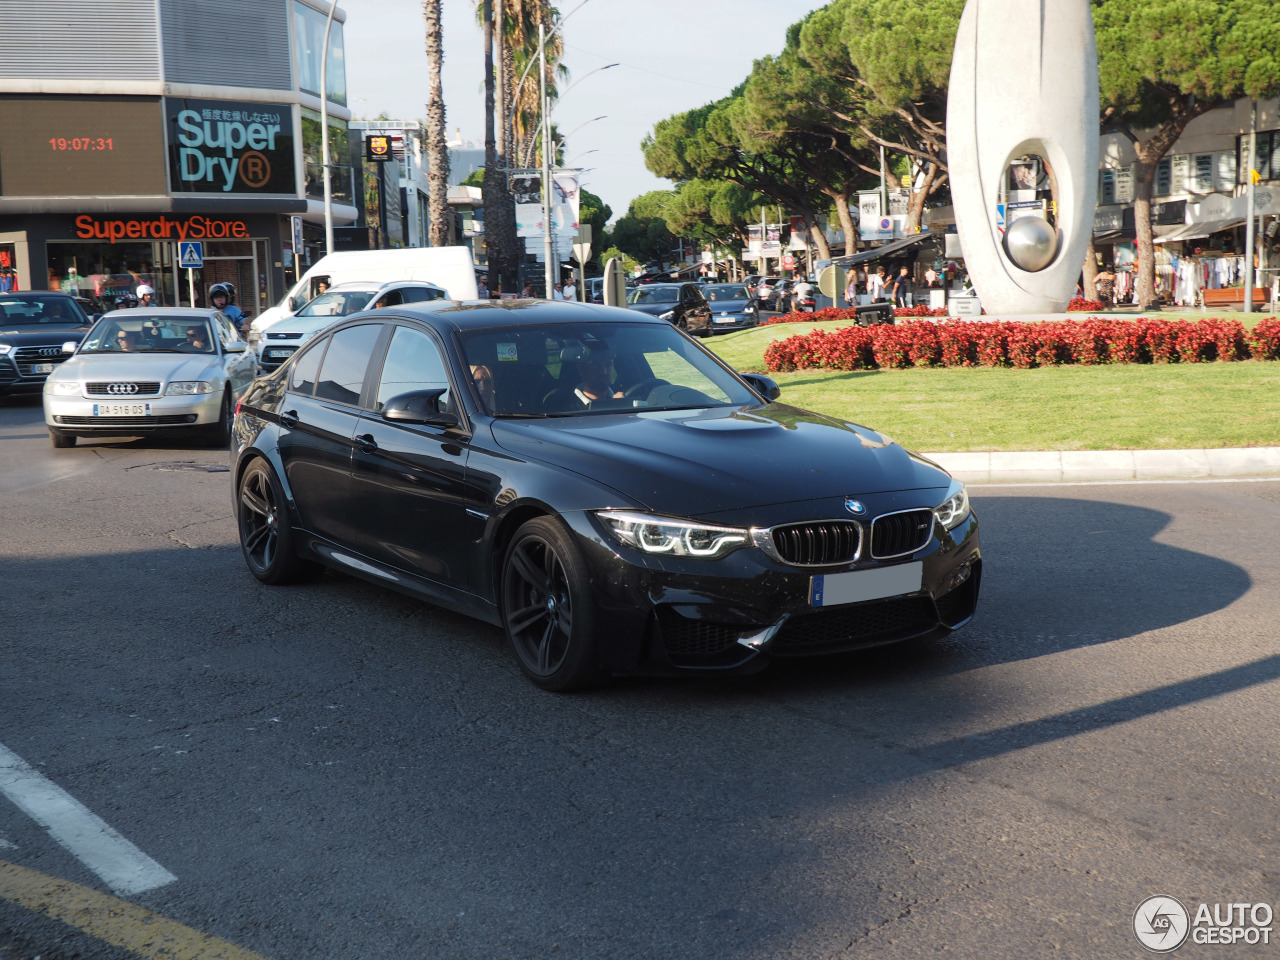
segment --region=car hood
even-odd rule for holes
[[[734,301],[713,301],[709,302],[709,307],[714,314],[737,313],[741,313],[745,312],[753,305],[753,301],[741,300]]]
[[[309,337],[328,326],[343,319],[343,316],[321,316],[315,317],[294,315],[283,319],[262,332],[262,342],[266,342],[267,337],[274,335],[289,335]]]
[[[770,504],[943,487],[951,482],[945,471],[871,429],[774,402],[768,405],[673,411],[655,411],[535,420],[495,420],[492,431],[497,445],[514,454],[558,466],[605,484],[657,512],[696,517]]]
[[[221,369],[220,359],[215,355],[196,355],[169,353],[148,354],[141,353],[132,355],[109,354],[82,354],[74,356],[58,366],[50,377],[51,380],[116,380],[145,379],[171,382],[202,379],[210,369]]]
[[[656,317],[668,312],[674,311],[680,304],[676,301],[668,301],[668,302],[628,304],[626,308],[639,312]]]
[[[46,324],[0,327],[0,342],[16,347],[35,345],[60,345],[69,340],[80,341],[89,330],[89,325],[67,324]]]

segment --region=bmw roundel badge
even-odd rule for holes
[[[845,508],[851,513],[857,515],[863,515],[866,511],[866,507],[858,500],[850,498],[846,498],[844,502]]]

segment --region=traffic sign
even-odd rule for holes
[[[784,269],[791,270],[795,268],[795,257],[789,253],[783,256],[783,265]]]
[[[184,268],[198,269],[203,267],[203,241],[180,241],[179,246],[179,267]]]
[[[837,265],[830,265],[819,272],[818,279],[819,290],[826,296],[835,300],[843,293],[846,275],[846,271]]]

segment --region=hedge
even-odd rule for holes
[[[1195,321],[1152,318],[1122,319],[1091,317],[1078,321],[1009,322],[1005,321],[916,321],[893,325],[849,326],[830,332],[821,329],[770,343],[763,356],[769,371],[783,371],[822,367],[846,370],[945,366],[1030,368],[1068,364],[1147,363],[1192,363],[1218,361],[1280,360],[1280,320],[1274,317],[1263,319],[1250,332],[1236,319],[1211,318]]]

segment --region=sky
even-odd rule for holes
[[[805,0],[599,0],[558,0],[557,6],[564,18],[564,62],[571,74],[551,117],[567,140],[565,165],[586,168],[581,183],[611,206],[614,219],[624,214],[632,199],[651,190],[672,188],[669,181],[657,178],[645,168],[640,143],[659,120],[724,97],[749,74],[755,59],[782,52],[787,27],[821,5]],[[395,119],[425,118],[427,70],[421,0],[338,0],[346,14],[345,43],[349,104],[356,120],[385,114]],[[483,148],[483,43],[472,0],[443,0],[445,55],[443,77],[447,128]]]

